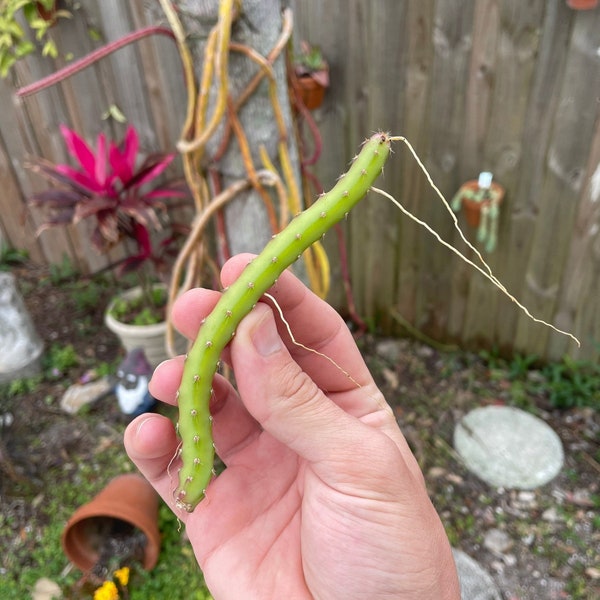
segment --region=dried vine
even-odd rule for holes
[[[253,188],[263,200],[273,235],[281,230],[288,221],[288,214],[296,214],[303,209],[302,194],[297,184],[288,150],[289,132],[286,127],[279,99],[273,64],[287,48],[292,32],[292,13],[288,8],[283,12],[281,33],[266,57],[246,45],[231,41],[231,27],[240,7],[236,0],[222,0],[219,5],[218,20],[209,33],[204,49],[202,72],[198,85],[190,80],[191,56],[179,17],[168,0],[159,0],[177,40],[189,85],[187,115],[177,147],[182,154],[185,175],[194,196],[196,215],[188,241],[182,249],[176,262],[170,287],[168,313],[178,295],[199,284],[209,253],[206,247],[206,237],[202,235],[208,221],[207,216],[213,217],[243,189]],[[281,170],[280,175],[265,152],[261,152],[262,166],[258,167],[253,162],[248,141],[237,114],[265,78],[268,85],[269,97],[278,133],[278,158]],[[219,132],[222,138],[214,160],[221,159],[233,137],[239,146],[247,178],[221,191],[215,172],[202,173],[201,164],[207,145],[222,124],[224,131]],[[237,98],[230,97],[227,73],[229,52],[242,53],[257,65],[258,71]],[[323,297],[329,286],[329,271],[327,257],[321,245],[317,244],[304,256],[310,286]],[[167,350],[174,355],[174,329],[169,323],[167,338]],[[209,115],[209,93],[214,88],[216,92],[214,107]],[[277,207],[266,186],[276,188]],[[209,192],[211,188],[217,192],[213,195]]]

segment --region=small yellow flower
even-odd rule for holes
[[[116,585],[113,581],[105,581],[99,589],[95,590],[93,600],[118,600],[119,596],[118,591]]]
[[[114,572],[114,576],[123,587],[127,586],[129,579],[130,570],[129,567],[122,567]]]

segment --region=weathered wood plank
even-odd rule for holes
[[[598,93],[590,95],[589,81],[600,82],[600,58],[596,51],[600,44],[600,12],[593,11],[586,14],[581,13],[576,17],[559,101],[555,115],[553,132],[548,146],[545,178],[541,186],[539,212],[536,219],[531,256],[527,265],[526,282],[522,297],[525,304],[530,307],[531,312],[550,322],[554,320],[556,305],[559,294],[562,274],[566,264],[570,240],[573,234],[577,207],[581,197],[587,164],[600,107],[593,99]],[[545,355],[549,337],[556,334],[550,334],[547,328],[533,328],[527,319],[519,317],[515,339],[516,348],[540,355]]]
[[[9,110],[0,111],[0,123],[7,152],[11,156],[23,195],[19,210],[23,211],[23,203],[27,197],[38,191],[44,190],[47,184],[24,168],[29,156],[44,156],[54,161],[62,154],[62,139],[55,124],[66,119],[63,100],[58,90],[52,89],[44,99],[34,97],[19,101],[14,99],[13,93],[18,87],[35,81],[52,72],[53,68],[51,61],[33,55],[18,62],[14,70],[13,87],[4,81],[0,83],[0,95],[1,105]],[[56,263],[61,262],[65,256],[72,259],[74,255],[70,231],[66,228],[48,230],[39,239],[39,243],[48,261]],[[40,214],[32,211],[30,214],[33,226],[37,229],[42,221]]]
[[[406,6],[394,0],[388,0],[380,3],[378,10],[370,10],[367,14],[366,25],[368,34],[366,59],[368,67],[364,73],[356,72],[357,84],[360,78],[366,86],[367,104],[367,121],[364,136],[374,130],[397,132],[402,130],[404,112],[403,79],[405,56]],[[361,205],[361,209],[352,218],[356,227],[350,241],[363,251],[361,260],[352,266],[353,279],[357,278],[357,266],[366,276],[364,282],[356,291],[357,300],[365,312],[375,315],[378,326],[387,329],[393,323],[388,307],[395,303],[397,280],[397,250],[400,231],[401,214],[392,203],[372,193]],[[399,190],[401,183],[401,169],[393,156],[377,185],[390,190]],[[397,34],[387,37],[381,34],[390,24],[395,24]]]
[[[429,115],[428,104],[432,81],[434,15],[435,2],[431,0],[420,2],[408,2],[404,34],[406,41],[405,51],[406,57],[404,62],[403,117],[401,129],[397,132],[406,137],[419,155],[425,156],[429,141]],[[425,234],[419,226],[407,218],[401,217],[399,225],[400,231],[397,256],[397,287],[394,311],[402,319],[412,323],[415,319],[415,298],[417,291],[419,272],[418,240]],[[427,185],[425,178],[408,149],[399,145],[396,150],[398,158],[393,157],[393,169],[398,171],[402,177],[400,185],[396,188],[399,201],[414,214],[418,214],[424,202],[430,202],[431,192]],[[397,327],[397,331],[403,330]]]
[[[429,127],[427,152],[423,158],[426,166],[440,190],[447,197],[452,195],[458,184],[458,167],[466,116],[465,112],[464,91],[467,87],[471,49],[474,8],[474,2],[450,2],[436,3],[435,9],[433,37],[431,41],[433,50],[432,83],[428,107],[429,113]],[[418,238],[419,281],[415,302],[415,319],[413,325],[434,338],[443,336],[448,324],[448,301],[452,288],[452,272],[456,262],[442,246],[434,242],[429,234],[423,233]],[[445,239],[453,239],[451,219],[431,190],[425,188],[421,201],[421,210],[415,214],[425,221]]]
[[[578,349],[574,342],[563,336],[552,336],[548,345],[547,356],[557,359],[568,353],[572,356],[600,357],[600,331],[599,326],[600,286],[600,119],[597,119],[594,139],[588,161],[585,177],[586,184],[577,210],[577,214],[569,246],[568,256],[563,271],[556,311],[556,323],[563,329],[574,332],[581,340],[583,347]]]
[[[20,186],[15,174],[3,140],[0,135],[0,188],[2,192],[0,196],[0,247],[5,246],[27,250],[31,259],[35,261],[43,262],[44,255],[35,236],[35,230],[29,217],[24,213]]]
[[[86,69],[60,82],[56,86],[62,96],[67,119],[66,124],[85,138],[92,147],[99,133],[103,132],[110,138],[115,137],[117,131],[123,129],[105,116],[110,105],[97,64],[92,64]],[[60,22],[61,27],[59,40],[61,52],[55,62],[57,71],[69,63],[63,56],[68,53],[80,58],[93,50],[94,46],[86,24],[87,19],[82,18],[85,9],[82,5],[71,20]],[[82,222],[71,229],[75,262],[85,271],[96,271],[106,266],[114,258],[110,255],[106,256],[99,255],[90,245],[90,223]],[[47,91],[39,91],[39,95],[42,101]],[[64,149],[59,162],[65,162]],[[58,130],[58,123],[54,123],[54,127]]]
[[[527,96],[522,91],[531,89],[539,40],[538,33],[543,16],[544,4],[542,0],[526,3],[513,0],[504,2],[497,13],[497,31],[490,36],[496,41],[494,63],[491,73],[494,89],[493,99],[489,103],[489,116],[482,147],[478,143],[472,144],[480,153],[480,160],[473,159],[471,178],[476,178],[479,171],[487,170],[493,173],[496,180],[508,190],[514,190],[519,174],[518,166],[522,153],[522,133],[527,113]],[[466,309],[462,339],[467,343],[483,341],[489,344],[496,341],[489,335],[497,321],[497,310],[500,294],[496,288],[482,277],[472,277]],[[506,273],[511,270],[519,270],[519,264],[508,264],[505,258],[507,247],[507,231],[510,225],[506,216],[510,208],[511,196],[507,195],[501,209],[497,246],[493,253],[484,255],[486,260],[496,275],[503,281]]]
[[[505,235],[503,281],[507,288],[520,298],[525,284],[525,266],[531,251],[533,239],[532,233],[539,210],[540,190],[546,171],[545,158],[554,123],[553,119],[559,100],[571,33],[573,12],[560,0],[546,2],[543,20],[541,24],[539,48],[536,59],[535,72],[528,97],[528,105],[522,133],[522,149],[517,180],[513,189],[508,189],[508,205],[504,207],[502,219],[508,227]],[[495,325],[495,338],[499,347],[507,349],[513,347],[516,325],[520,315],[510,300],[500,297],[498,305],[498,318]]]
[[[151,37],[141,40],[138,44],[141,70],[148,92],[148,101],[155,127],[155,134],[160,148],[164,151],[172,151],[181,132],[185,118],[187,100],[183,70],[174,40],[161,35]],[[138,29],[154,23],[154,12],[145,0],[133,0],[130,4],[133,28]]]

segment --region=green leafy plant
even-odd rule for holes
[[[510,396],[514,404],[532,410],[534,406],[534,397],[545,398],[553,408],[563,409],[587,406],[600,411],[600,366],[597,362],[577,360],[566,356],[560,361],[542,364],[536,355],[523,355],[517,354],[509,360],[503,359],[493,352],[483,352],[479,354],[490,369],[490,378],[494,380],[504,380],[510,383]]]
[[[44,356],[43,363],[47,373],[50,378],[59,377],[65,374],[69,369],[78,365],[80,361],[76,351],[72,344],[63,345],[56,343],[50,347],[48,351]]]
[[[24,249],[15,249],[3,244],[0,247],[0,271],[5,271],[9,270],[13,267],[26,262],[29,257],[28,251]]]
[[[310,77],[319,83],[324,87],[328,87],[329,83],[329,70],[327,62],[325,60],[319,47],[311,45],[304,40],[300,45],[300,52],[294,56],[294,71],[298,77]]]
[[[42,376],[33,376],[33,377],[17,379],[11,381],[7,383],[0,384],[0,397],[8,398],[12,398],[34,392],[40,384],[42,380]]]
[[[134,299],[127,299],[120,297],[116,298],[112,306],[110,311],[113,317],[119,321],[136,325],[148,325],[158,323],[165,320],[165,309],[168,296],[167,289],[160,287],[151,287],[146,293],[139,297]]]
[[[49,275],[50,283],[57,285],[73,279],[80,275],[73,261],[65,254],[60,263],[51,264],[49,268]]]
[[[59,53],[53,40],[48,38],[48,31],[60,17],[72,17],[69,11],[56,9],[56,0],[0,0],[0,77],[5,78],[18,60],[34,52],[37,48],[35,43],[29,39],[26,31],[20,23],[18,18],[21,13],[33,33],[36,41],[42,44],[41,52],[43,56],[49,56],[55,58]]]
[[[567,408],[587,406],[600,410],[600,364],[587,361],[577,361],[566,355],[561,362],[548,365],[541,370],[545,379],[548,396],[552,406],[558,408]]]

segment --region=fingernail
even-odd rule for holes
[[[277,352],[282,348],[282,343],[273,318],[270,312],[265,311],[264,315],[251,331],[250,336],[253,344],[258,353],[262,356],[268,356]]]

